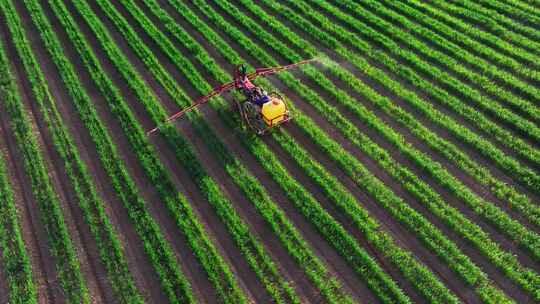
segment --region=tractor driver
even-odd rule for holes
[[[263,104],[271,100],[270,99],[265,91],[259,87],[253,85],[251,81],[247,78],[247,68],[245,64],[241,64],[240,68],[241,86],[244,91],[244,93],[252,103],[262,108]]]
[[[244,91],[248,96],[251,95],[251,91],[255,88],[255,85],[252,84],[247,75],[247,68],[245,64],[242,64],[239,69],[240,75],[241,80],[240,81],[241,86]]]

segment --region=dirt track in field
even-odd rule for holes
[[[18,10],[63,119],[73,135],[83,161],[88,166],[111,222],[118,232],[136,285],[148,303],[167,303],[167,297],[133,224],[110,182],[88,131],[79,117],[68,93],[23,4],[17,1]],[[153,186],[148,184],[147,176],[120,125],[80,60],[67,35],[45,0],[41,0],[44,9],[88,93],[149,209],[171,247],[183,272],[191,283],[196,298],[207,303],[219,303],[217,293],[183,235]],[[3,20],[0,14],[1,35],[18,77],[21,95],[30,116],[53,182],[94,303],[111,303],[115,301],[107,274],[98,254],[98,249],[82,214],[70,182],[31,94],[31,88]],[[285,192],[210,107],[206,106],[201,113],[229,149],[258,180],[309,244],[315,254],[328,266],[328,270],[343,283],[344,290],[361,302],[378,302],[376,295],[294,205]],[[303,302],[316,303],[325,301],[302,269],[288,253],[277,236],[226,171],[187,120],[176,122],[179,131],[191,144],[198,158],[208,173],[212,177],[274,261],[283,277],[293,286]],[[5,156],[16,205],[20,214],[23,237],[30,256],[41,303],[64,303],[57,279],[54,260],[48,249],[48,241],[30,185],[9,126],[9,118],[0,111],[0,148]],[[331,174],[337,178],[345,187],[395,241],[433,271],[447,287],[465,303],[476,303],[482,301],[477,294],[412,232],[381,207],[375,198],[357,184],[292,121],[283,128]],[[180,193],[185,195],[219,252],[230,267],[248,298],[255,303],[270,303],[271,298],[237,246],[205,195],[191,179],[164,139],[158,135],[149,139]],[[419,202],[405,187],[341,134],[306,101],[290,90],[276,77],[270,77],[271,82],[333,139],[358,160],[376,177],[447,236],[509,296],[520,303],[533,301],[527,294],[466,240],[445,225]],[[434,181],[432,177],[395,148],[391,143],[348,111],[304,75],[296,73],[302,82],[319,94],[371,139],[384,149],[400,164],[406,167],[439,194],[443,200],[480,226],[502,248],[516,255],[521,264],[540,273],[540,266],[526,249],[522,248],[470,209],[467,204]],[[361,232],[279,145],[268,136],[263,139],[269,149],[274,152],[293,177],[337,220],[398,284],[415,303],[427,303],[425,299],[393,264],[369,243]],[[343,83],[323,70],[324,74],[340,88],[371,110],[386,124],[405,137],[406,141],[441,164],[455,177],[483,199],[495,204],[530,230],[538,231],[537,227],[482,185],[393,119],[354,92]],[[492,162],[414,110],[404,101],[350,65],[344,65],[348,70],[379,93],[409,112],[425,126],[460,149],[502,181],[511,185],[530,198],[533,203],[540,201],[540,194],[525,188],[514,178],[494,166]],[[65,1],[95,54],[145,130],[155,125],[120,73],[109,59],[86,23],[69,1]],[[91,6],[128,59],[170,114],[179,108],[141,61],[98,5],[92,2]],[[201,95],[119,3],[114,3],[164,67],[192,99]],[[164,9],[202,45],[221,67],[228,71],[233,68],[204,37],[163,0],[158,0]],[[517,155],[447,108],[443,107],[402,79],[396,77],[378,63],[368,59],[373,65],[381,68],[394,78],[461,124],[487,138],[509,155]],[[170,39],[212,85],[218,84],[198,61],[170,35],[146,7],[143,11]],[[257,67],[262,65],[218,28],[191,3],[187,5],[251,64]],[[289,63],[215,4],[210,4],[215,10],[281,63]],[[275,17],[334,59],[338,56],[304,33],[282,17]],[[6,302],[3,291],[8,289],[4,274],[0,271],[0,303]],[[247,9],[241,9],[247,16],[254,17]],[[261,5],[264,10],[275,15],[268,7]],[[269,30],[280,41],[281,35]],[[135,0],[142,8],[144,1]],[[270,29],[260,21],[262,28]],[[423,75],[429,81],[438,82]]]

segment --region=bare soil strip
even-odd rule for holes
[[[4,271],[0,271],[0,303],[7,303],[9,302],[10,292],[8,282]],[[4,269],[5,268],[5,264],[4,262],[2,249],[0,247],[0,269]]]
[[[41,222],[38,208],[33,196],[29,180],[24,170],[21,157],[15,148],[16,146],[15,140],[11,132],[10,124],[7,116],[2,114],[0,117],[0,126],[2,142],[4,149],[7,168],[14,192],[14,200],[20,214],[22,235],[32,263],[33,276],[36,283],[40,303],[61,302],[60,286],[56,278],[56,271],[53,257],[52,257],[48,248],[46,232]]]

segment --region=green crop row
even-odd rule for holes
[[[110,222],[104,209],[104,203],[98,195],[87,168],[80,158],[79,153],[54,103],[43,74],[31,49],[23,28],[12,28],[14,42],[30,82],[35,99],[53,140],[55,147],[63,161],[66,172],[72,184],[80,206],[98,247],[102,262],[106,267],[110,281],[116,296],[123,303],[143,303],[142,297],[137,290],[127,265],[125,254],[116,232]]]
[[[474,176],[479,183],[489,185],[493,193],[502,200],[508,200],[513,208],[517,209],[533,223],[540,226],[540,207],[534,204],[524,195],[517,192],[516,190],[502,182],[493,178],[487,169],[483,168],[474,162],[465,154],[452,144],[437,136],[423,126],[409,114],[391,103],[380,103],[370,100],[382,107],[405,126],[409,128],[429,145],[443,154],[464,170]],[[327,21],[321,23],[321,27],[332,32],[335,36],[352,44],[360,45],[355,39],[351,39],[351,36],[346,34],[344,29],[338,27]],[[328,5],[321,1],[317,1],[318,5],[332,14],[345,21],[352,26],[356,26],[357,20],[342,13],[332,6]],[[345,74],[342,80],[349,82],[354,81],[353,86],[362,84],[358,81],[355,81]],[[307,7],[296,3],[296,7],[307,13]],[[308,13],[313,15],[313,19],[324,20],[319,14]]]
[[[265,251],[262,245],[250,234],[248,226],[235,211],[230,201],[224,197],[216,183],[212,181],[193,152],[185,153],[193,150],[186,144],[181,148],[185,155],[179,157],[208,198],[226,225],[238,246],[267,289],[277,302],[299,302],[297,296],[288,284],[282,279],[269,255]],[[144,44],[138,37],[127,22],[108,1],[97,1],[101,8],[117,27],[132,48],[148,67],[151,72],[173,98],[182,106],[186,106],[190,101],[188,97],[163,68]],[[229,159],[223,162],[225,168],[251,201],[263,205],[264,201],[257,194],[256,183],[243,167],[239,167],[237,161]],[[198,133],[221,159],[230,154],[205,122],[198,116],[188,115]],[[122,3],[128,12],[144,25],[145,30],[153,37],[157,34],[151,23],[141,14],[136,5],[129,1],[123,1]],[[154,108],[147,106],[150,115],[155,123],[159,123],[165,119],[164,111],[156,99]],[[169,125],[165,130],[162,126],[161,132],[171,144],[180,140],[180,133],[174,131],[174,127]],[[111,48],[107,52],[116,64],[123,63],[122,67],[129,64],[126,59],[119,58],[117,52]],[[134,78],[129,80],[135,86],[139,87],[143,85],[140,80]],[[111,39],[101,29],[98,40]],[[313,254],[300,251],[297,255],[309,256]],[[166,37],[159,37],[163,44],[167,42]],[[182,55],[178,53],[177,60],[181,60]],[[80,6],[79,10],[87,9]],[[273,214],[277,218],[280,214]],[[151,94],[142,92],[138,94]],[[287,238],[284,234],[281,238]],[[304,251],[307,249],[299,247]],[[263,197],[268,200],[267,196]]]
[[[55,261],[57,274],[67,302],[72,303],[89,303],[90,299],[85,280],[80,270],[80,266],[74,246],[68,232],[58,197],[48,174],[45,163],[22,102],[16,90],[13,78],[8,75],[4,76],[8,82],[9,88],[4,91],[4,113],[10,117],[11,121],[10,125],[17,142],[17,150],[22,156],[24,167],[30,180],[32,191],[39,208],[42,221],[47,232],[49,248]],[[22,27],[10,1],[2,0],[0,5],[8,26],[11,30]],[[9,69],[9,63],[5,62],[5,69]]]
[[[529,102],[503,89],[492,82],[486,75],[500,71],[491,64],[467,52],[458,46],[450,43],[442,37],[409,21],[375,1],[362,2],[379,13],[399,21],[406,28],[420,35],[440,47],[448,49],[453,53],[455,57],[474,64],[481,70],[481,74],[472,72],[455,59],[440,52],[429,48],[425,43],[419,41],[412,35],[395,27],[387,22],[370,14],[371,23],[376,24],[378,28],[387,29],[395,37],[443,65],[450,67],[458,74],[480,85],[485,91],[511,105],[517,107],[531,116],[536,120],[540,119],[538,108]],[[356,22],[356,29],[360,31],[371,40],[376,41],[387,49],[391,53],[405,60],[417,70],[427,75],[431,75],[434,80],[441,83],[444,90],[451,91],[456,95],[472,101],[480,108],[535,140],[540,140],[540,129],[533,123],[523,118],[485,96],[475,89],[422,59],[410,51],[402,48],[391,39],[364,25],[360,22]],[[345,1],[340,4],[346,7],[357,15],[366,17],[368,11],[352,1]],[[499,133],[512,134],[493,123],[493,129]],[[409,12],[414,10],[407,7],[403,8],[401,4],[393,4]],[[533,158],[538,164],[539,158]],[[429,19],[425,15],[422,19]],[[444,29],[445,33],[451,29]],[[529,88],[535,87],[525,84]],[[436,87],[430,82],[430,86]],[[526,146],[526,142],[520,144]],[[482,47],[483,51],[488,48]]]
[[[355,270],[362,269],[360,262],[369,265],[374,262],[363,257],[366,255],[354,248],[358,245],[351,245],[352,241],[338,224],[329,217],[312,197],[288,175],[283,167],[277,160],[275,156],[266,149],[259,139],[246,139],[246,134],[244,133],[238,136],[252,152],[273,177],[290,196],[291,200],[309,217],[311,221],[315,221],[316,226],[338,250],[342,252],[349,262],[354,266]],[[208,71],[216,80],[224,82],[231,79],[206,53],[203,48],[190,37],[168,16],[164,16],[163,10],[159,9],[157,4],[152,1],[149,6],[166,26],[171,34],[175,36],[190,52]],[[222,100],[219,106],[216,100],[212,104],[226,123],[233,129],[240,123],[230,119],[230,112],[226,111],[228,107],[224,106]],[[377,279],[379,270],[372,274],[366,273],[364,265],[362,274],[368,281]],[[181,55],[177,52],[163,48],[173,61]],[[184,14],[188,14],[189,10],[179,2],[172,3]],[[209,28],[199,22],[197,28],[204,28],[204,34],[208,35]],[[390,293],[397,293],[395,285],[386,282],[394,291],[390,290]],[[196,16],[191,13],[188,18],[190,22],[195,22]],[[193,70],[184,71],[186,75],[199,74]],[[219,47],[221,51],[231,49],[225,44]],[[192,80],[195,85],[202,82],[202,78]],[[398,296],[396,301],[403,301],[402,296]],[[380,291],[382,287],[376,287],[375,289]],[[200,89],[203,93],[205,88]],[[161,38],[156,37],[156,41]],[[364,261],[359,260],[361,257]]]
[[[32,15],[32,19],[39,30],[46,48],[54,61],[79,114],[95,144],[100,158],[115,190],[128,212],[130,218],[139,236],[143,242],[145,250],[149,256],[151,262],[159,276],[163,287],[172,302],[194,302],[189,284],[181,272],[171,248],[166,241],[157,224],[151,217],[143,200],[138,195],[134,181],[130,177],[128,172],[103,124],[100,120],[94,106],[78,78],[73,66],[65,56],[59,41],[49,22],[45,17],[42,7],[33,0],[24,1]],[[116,90],[105,90],[105,98],[113,98],[119,94]],[[94,73],[102,82],[109,83],[111,82],[100,73]],[[72,35],[74,31],[68,22],[64,24],[68,34]],[[62,13],[61,20],[70,16]],[[88,65],[87,60],[84,65]]]
[[[535,191],[540,191],[540,177],[534,170],[522,165],[513,158],[506,155],[487,140],[478,135],[435,108],[432,104],[421,99],[413,92],[407,89],[400,83],[394,80],[381,70],[372,66],[362,57],[341,47],[336,47],[336,52],[348,60],[356,67],[368,76],[383,85],[402,98],[421,113],[425,115],[433,122],[449,131],[460,140],[469,144],[483,155],[493,160],[495,164],[512,176],[517,178],[520,182]],[[449,105],[456,111],[465,116],[483,130],[491,130],[493,135],[510,147],[514,147],[515,151],[526,157],[540,158],[532,155],[540,153],[508,132],[503,130],[471,107],[465,104],[458,99],[421,78],[414,71],[400,64],[384,53],[371,48],[369,44],[357,38],[355,46],[367,55],[383,64],[393,72],[408,79],[437,99]],[[341,69],[334,69],[335,75],[353,86],[356,91],[361,83],[350,73]],[[316,31],[306,31],[311,34],[317,33],[321,42],[332,46],[340,46],[336,39],[326,34],[321,34],[321,30],[312,26]],[[340,28],[329,22],[325,22],[320,25],[329,28]],[[339,29],[333,32],[339,34]]]
[[[30,259],[23,240],[17,210],[14,203],[12,189],[8,179],[4,158],[0,151],[0,251],[2,254],[3,266],[2,270],[6,276],[9,288],[9,302],[17,304],[37,304],[37,289],[33,278]],[[10,64],[8,61],[2,42],[0,40],[0,97],[5,98],[11,94],[15,94],[16,89],[10,69]]]
[[[404,50],[394,51],[400,47],[394,40],[399,40],[428,57],[453,71],[458,75],[478,85],[486,92],[507,104],[526,113],[536,121],[540,121],[540,111],[535,105],[507,90],[503,89],[489,79],[490,70],[499,71],[486,61],[465,51],[457,45],[453,45],[433,31],[424,28],[398,14],[375,1],[361,2],[380,15],[391,19],[395,22],[399,22],[400,26],[395,26],[358,5],[343,2],[342,4],[354,9],[357,15],[361,15],[378,28],[374,30],[364,25],[358,19],[354,19],[355,29],[361,32],[366,36],[384,46],[393,53],[404,58],[423,72],[444,84],[458,94],[476,102],[481,108],[504,121],[534,139],[538,139],[540,131],[535,124],[515,114],[492,100],[484,96],[470,85],[466,85],[456,78],[418,57],[412,52]],[[412,34],[407,31],[401,30],[401,26],[424,37],[428,40],[451,53],[452,57],[430,47]],[[460,60],[471,62],[480,69],[481,73],[474,72],[469,68],[464,67]],[[388,32],[387,36],[382,35],[379,31]],[[518,66],[522,66],[519,62],[514,62]],[[346,14],[345,18],[353,18]],[[540,61],[537,57],[536,62]]]
[[[540,238],[534,233],[527,230],[517,222],[513,220],[505,213],[493,205],[483,200],[462,184],[439,164],[433,161],[426,155],[417,150],[406,145],[400,145],[400,142],[405,142],[403,138],[398,136],[392,129],[388,128],[393,133],[382,132],[381,127],[378,130],[409,157],[413,160],[422,168],[428,171],[439,183],[447,188],[470,205],[478,213],[495,225],[500,227],[501,230],[526,247],[536,256],[540,257]],[[347,105],[353,105],[358,106],[358,103],[344,92],[336,89],[328,80],[324,80],[322,74],[315,72],[310,72],[305,67],[304,72],[314,80],[319,86],[327,91],[338,100]],[[286,9],[275,2],[263,0],[270,6],[276,9],[276,13],[284,13],[294,24],[299,24],[297,21],[302,19],[290,9]],[[302,39],[287,28],[275,22],[270,25],[273,25],[275,30],[289,37],[288,41],[301,41]],[[249,0],[241,0],[244,6],[252,11],[259,16],[261,21],[268,22],[264,12]],[[318,29],[312,26],[308,28],[303,28],[306,32],[317,36],[318,40],[329,36],[324,34],[316,35]],[[333,73],[340,73],[340,69],[338,65],[327,64],[326,68]],[[263,39],[274,46],[279,45],[277,41],[272,41],[273,37],[268,36]],[[289,57],[290,60],[298,60],[298,54],[292,54],[297,57]],[[352,75],[348,80],[349,86],[352,79],[357,79]],[[310,13],[314,10],[304,10],[304,13]],[[246,22],[244,25],[257,26]],[[226,7],[227,10],[231,10],[231,7]],[[321,113],[328,113],[328,110],[326,110]],[[300,26],[308,24],[304,22]],[[262,29],[256,32],[261,33]],[[372,116],[371,120],[377,117]],[[292,52],[290,49],[286,52]],[[313,56],[316,54],[309,54]]]
[[[17,210],[13,201],[13,193],[8,180],[6,169],[4,165],[5,160],[0,153],[0,250],[2,253],[3,266],[2,271],[6,276],[9,288],[9,303],[23,304],[24,303],[33,303],[37,304],[37,289],[33,278],[30,260],[22,237]],[[0,62],[4,68],[10,67],[5,60],[3,46],[0,44]],[[0,88],[0,96],[6,96],[2,91],[10,90],[9,85],[5,88]],[[8,74],[7,71],[0,71],[5,78]]]
[[[26,303],[37,303],[37,293],[35,284],[33,278],[30,260],[22,237],[17,210],[13,201],[13,193],[7,177],[7,172],[4,164],[5,160],[0,153],[0,250],[2,254],[3,264],[2,272],[6,275],[9,288],[9,303],[15,303],[19,304]],[[0,45],[0,62],[4,68],[10,66],[4,61],[3,46]],[[2,91],[14,89],[8,86],[4,88],[0,87],[0,96],[8,95]],[[4,78],[9,74],[5,71],[1,71]]]
[[[493,9],[497,11],[501,14],[508,16],[513,19],[524,24],[529,25],[534,28],[540,23],[540,17],[533,11],[525,9],[525,10],[521,7],[515,7],[509,4],[504,3],[512,0],[506,0],[505,2],[497,0],[479,0],[477,3],[489,8]],[[511,1],[515,4],[517,2]]]
[[[261,59],[262,62],[267,65],[275,65],[278,64],[258,47],[249,41],[245,41],[246,38],[239,32],[235,30],[209,7],[198,0],[197,4],[203,13],[224,30],[236,41],[239,43],[254,56]],[[434,231],[434,227],[424,230],[423,229],[427,227],[422,227],[420,236],[429,243],[443,256],[454,255],[457,249],[454,245],[446,240],[438,230]],[[318,96],[303,86],[295,79],[290,74],[279,74],[282,79],[286,76],[285,82],[307,100],[322,102]],[[299,126],[303,126],[307,133],[318,130],[314,124],[310,124],[308,128],[304,126],[310,121],[309,118],[296,114],[296,123],[302,117],[301,121],[304,122]],[[321,140],[325,140],[332,143],[324,133],[318,132],[316,136],[310,136],[316,143],[321,144]],[[439,236],[435,237],[444,242],[436,244],[428,240],[433,236],[433,232]],[[400,208],[392,208],[393,206],[388,203],[387,207],[398,213],[400,212]],[[247,27],[251,27],[258,33],[263,32],[256,28],[256,24],[251,24]],[[231,7],[225,9],[235,15],[238,11]],[[469,261],[463,254],[458,253],[458,256],[461,256],[462,261]],[[373,191],[373,180],[366,188]],[[401,216],[399,220],[408,220],[411,216]],[[419,228],[414,223],[409,222],[412,229]],[[462,269],[478,269],[470,265]],[[343,158],[343,154],[334,154],[332,155]],[[454,250],[449,250],[447,245],[453,246]],[[443,297],[449,294],[435,293]],[[323,150],[327,151],[328,145],[324,145]],[[334,147],[341,149],[334,141]],[[498,292],[490,288],[494,294]],[[358,176],[354,172],[351,176]],[[410,211],[415,211],[407,208],[407,212]],[[441,245],[446,247],[444,249],[440,248]],[[262,14],[256,14],[261,18]],[[430,237],[425,237],[427,233]],[[267,36],[263,39],[269,39]],[[453,261],[452,265],[456,265]],[[433,295],[425,295],[429,297]],[[384,189],[384,186],[380,186]],[[483,289],[484,291],[489,289]],[[275,42],[270,43],[275,44]]]
[[[467,0],[457,0],[452,2],[475,14],[481,15],[489,19],[495,24],[500,25],[503,31],[511,33],[517,36],[519,36],[520,40],[525,42],[529,41],[537,45],[540,41],[540,32],[533,28],[522,24],[512,19],[505,14],[501,14],[493,9],[487,8],[475,2]],[[540,48],[536,48],[532,50],[539,55],[540,53]],[[493,26],[489,27],[493,29]]]
[[[538,57],[535,53],[525,49],[520,46],[507,42],[499,37],[488,32],[480,29],[475,25],[466,23],[444,11],[439,8],[434,7],[434,5],[446,8],[455,13],[469,16],[475,20],[475,24],[490,23],[491,20],[481,15],[477,15],[467,10],[458,8],[458,7],[448,2],[436,1],[430,5],[425,5],[414,0],[414,7],[421,7],[424,13],[428,12],[428,14],[456,30],[458,30],[469,37],[493,48],[496,48],[505,53],[513,58],[519,58],[520,62],[538,69],[540,65],[538,61]],[[530,39],[527,44],[531,44]]]
[[[524,1],[520,0],[507,0],[503,1],[506,2],[508,6],[516,10],[523,12],[523,13],[532,15],[538,17],[540,17],[540,8],[532,6],[530,5],[538,4],[538,2],[534,0],[528,0]]]
[[[293,247],[301,248],[305,246],[302,242],[298,242],[297,232],[287,227],[292,225],[285,221],[279,210],[274,206],[266,193],[258,185],[255,179],[242,169],[237,160],[231,157],[230,153],[223,152],[216,155],[226,166],[227,170],[243,190],[251,196],[253,201],[287,247],[294,249],[292,254],[302,266],[320,288],[332,301],[343,301],[347,298],[336,298],[331,294],[335,293],[336,285],[332,281],[326,282],[320,279],[328,276],[318,264],[317,260],[306,254],[305,250],[299,251]],[[211,88],[195,69],[174,47],[167,38],[161,34],[155,29],[151,29],[149,25],[149,21],[141,15],[135,17],[144,27],[149,34],[178,67],[202,94],[208,92]],[[153,2],[145,2],[149,7],[167,27],[171,27],[174,22],[170,17],[165,16],[163,10],[160,9],[158,4]],[[187,34],[179,28],[175,28],[179,31],[173,31],[182,41],[186,41]],[[135,6],[129,1],[124,1],[124,5],[130,10],[132,14],[141,14],[139,12],[134,11]],[[340,239],[351,240],[347,236],[343,229],[339,227]],[[326,219],[320,223],[324,225],[318,227],[332,227],[332,221]],[[225,147],[221,144],[214,142],[210,142],[209,145],[213,146],[225,151]],[[294,182],[292,178],[288,178],[280,177],[277,181],[281,183],[285,180],[288,183]],[[183,102],[180,106],[185,107],[189,102],[188,98],[184,98]],[[240,184],[241,181],[249,181],[248,183],[252,189]],[[183,42],[193,49],[194,41]],[[203,64],[208,62],[207,58],[199,58]],[[356,244],[355,255],[363,256],[358,254],[359,248]],[[211,130],[207,129],[204,133],[209,134]],[[231,171],[235,167],[240,168]],[[200,56],[199,52],[194,54]],[[198,123],[195,119],[194,124]]]
[[[392,129],[381,122],[377,117],[351,98],[347,98],[342,95],[342,100],[346,107],[379,132],[421,168],[428,171],[437,181],[470,205],[475,212],[482,216],[525,247],[536,257],[540,257],[540,237],[535,233],[528,230],[519,223],[509,217],[497,207],[483,200],[459,182],[439,164],[433,161],[426,155],[408,145],[403,137]],[[465,219],[456,209],[452,226],[460,229],[460,233],[466,236],[476,235],[481,237],[473,238],[471,241],[498,266],[511,273],[512,278],[519,282],[527,290],[534,292],[534,285],[540,283],[538,275],[522,267],[512,255],[495,249],[499,247],[484,233],[480,233],[481,229],[470,221],[466,227],[462,224]],[[438,202],[440,206],[445,205],[444,201],[426,184],[404,167],[396,166],[395,161],[389,159],[384,167],[407,187],[416,186],[408,190],[426,203]],[[360,147],[362,141],[367,142],[368,146],[362,149],[376,160],[385,159],[384,150],[377,147],[364,136],[364,140],[358,141],[362,138],[361,133],[336,112],[337,121],[342,125],[336,125],[344,134],[349,133],[349,138]],[[370,99],[377,98],[376,94],[367,90],[362,94]],[[327,116],[332,110],[328,108],[320,108],[320,112]],[[316,28],[310,28],[306,32],[312,33],[316,32]],[[263,0],[269,4],[276,7],[277,3]],[[372,154],[376,147],[380,152]],[[288,29],[280,29],[281,34]],[[423,196],[417,192],[422,189]],[[511,266],[507,259],[513,260]],[[257,16],[262,16],[262,12],[258,12]],[[249,3],[243,4],[249,8]],[[291,10],[287,15],[293,15]],[[495,250],[498,254],[492,255]],[[504,255],[505,259],[499,259]],[[307,9],[302,12],[308,13]],[[297,9],[302,10],[298,5]]]
[[[510,2],[516,3],[516,6],[523,7],[528,11],[539,16],[540,16],[540,1],[538,0],[513,0]]]
[[[263,31],[255,28],[256,24],[249,24],[249,26],[245,26],[254,29],[257,33],[261,33]],[[264,37],[264,41],[269,41],[272,45],[276,45],[278,44],[274,41],[269,40],[272,38],[268,37]],[[259,19],[264,20],[264,16],[263,12],[257,11],[256,14],[261,18]],[[230,7],[226,7],[226,11],[235,13],[233,8]],[[248,1],[244,1],[243,6],[249,8],[249,3],[245,3]],[[327,108],[320,112],[324,113],[328,113],[329,109]],[[280,34],[281,33],[285,33],[286,29],[279,29]],[[308,100],[313,100],[313,98],[305,98]],[[238,41],[238,37],[235,37],[235,40]],[[257,57],[261,57],[259,54]],[[295,38],[298,39],[300,38]],[[514,224],[516,223],[511,223]]]
[[[449,14],[453,17],[452,22],[457,21],[458,18],[462,19],[465,26],[464,30],[468,32],[479,32],[477,37],[494,37],[496,40],[488,40],[500,43],[504,40],[511,44],[510,46],[514,45],[519,48],[522,48],[533,54],[540,54],[540,43],[533,41],[529,38],[522,35],[506,29],[501,24],[493,19],[488,15],[476,10],[462,7],[455,3],[451,3],[444,1],[436,0],[431,2],[432,5]],[[485,30],[479,30],[470,23],[482,26]],[[518,24],[513,24],[511,28],[516,28]],[[509,24],[514,21],[509,20]]]
[[[415,0],[409,0],[408,5],[401,3],[386,2],[390,9],[400,13],[414,20],[425,27],[419,27],[417,26],[413,29],[420,28],[418,32],[441,47],[459,55],[460,58],[472,66],[476,67],[481,71],[506,87],[516,90],[536,101],[540,101],[540,89],[517,77],[520,76],[524,79],[535,82],[536,84],[540,83],[540,73],[536,67],[531,69],[526,65],[521,64],[512,58],[499,53],[458,31],[451,26],[447,26],[436,18],[432,18],[423,13],[426,6]],[[460,47],[460,43],[464,45],[469,49],[482,56],[483,58],[472,55],[466,50]],[[440,42],[445,40],[446,44]],[[503,69],[509,69],[510,71],[506,71]]]
[[[474,62],[480,58],[467,56],[462,58],[474,66],[477,66],[484,72],[492,77],[504,82],[509,86],[520,90],[539,101],[539,90],[533,86],[528,85],[512,75],[515,74],[538,82],[540,79],[540,73],[535,69],[530,69],[525,65],[521,64],[511,57],[506,56],[497,52],[462,33],[451,26],[448,26],[439,20],[440,14],[433,18],[424,13],[427,6],[415,0],[408,0],[406,4],[385,2],[387,6],[402,14],[411,18],[420,24],[425,26],[424,31],[429,39],[436,41],[443,39],[448,43],[461,45],[462,44],[476,53],[481,55],[500,66],[505,67],[514,71],[513,73],[506,72],[497,68],[485,60]],[[460,46],[451,45],[442,48],[451,48],[455,51],[464,53],[464,50],[459,51]],[[434,40],[432,37],[438,37]],[[536,67],[537,63],[532,65]]]

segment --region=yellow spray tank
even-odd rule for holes
[[[272,95],[274,96],[270,96],[270,101],[265,103],[262,108],[261,112],[263,117],[263,119],[267,126],[271,127],[279,124],[288,118],[289,112],[286,105],[284,101],[276,95]]]

